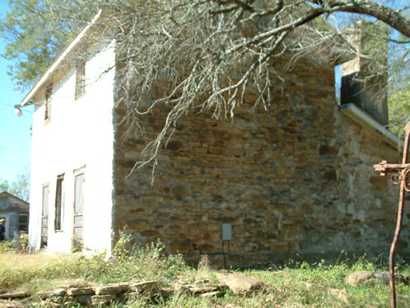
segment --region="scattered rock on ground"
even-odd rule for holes
[[[94,305],[107,305],[111,303],[114,299],[115,297],[111,295],[95,295],[91,297],[91,303]]]
[[[73,297],[67,299],[71,302],[77,303],[81,305],[88,306],[91,304],[91,297],[93,297],[89,294],[82,294],[84,295],[80,295]]]
[[[0,299],[12,300],[15,299],[21,299],[25,298],[30,297],[30,294],[28,292],[20,291],[22,292],[15,291],[17,292],[9,292],[1,294],[0,295]]]
[[[59,288],[57,289],[51,290],[43,292],[41,292],[37,293],[37,297],[38,296],[42,299],[52,298],[63,297],[66,295],[66,290],[63,288]]]
[[[0,299],[0,308],[22,308],[24,307],[23,304],[17,302],[11,301],[1,301]]]
[[[389,284],[389,281],[390,277],[388,272],[375,272],[374,274],[374,278],[377,280],[386,284]]]
[[[210,285],[206,286],[193,286],[189,287],[190,290],[193,295],[198,295],[206,293],[214,292],[218,292],[221,290],[221,286],[215,285]]]
[[[67,294],[70,296],[90,295],[94,295],[95,293],[94,289],[90,287],[77,287],[73,288],[69,288],[67,291]]]
[[[208,292],[199,294],[200,297],[204,298],[219,297],[223,295],[225,293],[221,291],[211,291],[213,292]]]
[[[175,289],[167,287],[169,288],[161,288],[160,290],[160,294],[162,298],[166,299],[170,297],[174,294],[174,290]]]
[[[145,281],[141,282],[128,284],[131,291],[136,292],[141,294],[151,292],[155,290],[155,291],[159,289],[159,285],[158,281]]]
[[[359,271],[361,272],[356,272],[352,273],[345,278],[345,283],[355,287],[361,284],[367,283],[371,281],[374,277],[374,273],[373,273],[369,271]]]
[[[380,282],[385,284],[389,284],[389,278],[390,280],[389,272],[376,272],[363,271],[359,272],[355,272],[349,275],[345,278],[345,283],[355,287],[361,285],[361,284],[370,283]],[[410,284],[410,277],[404,276],[397,273],[396,274],[396,281],[399,282],[406,284]]]
[[[36,296],[48,307],[61,307],[61,305],[106,305],[118,300],[125,303],[130,300],[137,299],[142,295],[151,297],[153,300],[159,296],[162,298],[166,298],[177,292],[185,292],[193,296],[198,296],[206,298],[217,297],[223,295],[228,287],[234,294],[248,294],[264,287],[264,284],[258,279],[238,273],[216,273],[219,283],[214,283],[208,279],[195,281],[194,283],[181,283],[177,284],[172,288],[163,288],[158,281],[149,281],[125,283],[116,283],[98,286],[84,284],[84,285],[75,284],[37,293]],[[16,307],[23,307],[22,304],[13,302],[10,300],[24,300],[32,295],[26,292],[8,292],[0,294],[0,308],[7,307],[11,308]],[[1,302],[1,299],[10,301],[5,301]]]
[[[110,284],[102,286],[96,287],[95,290],[96,295],[115,295],[124,293],[130,290],[130,288],[129,284],[123,283],[117,283],[113,284]]]
[[[238,294],[245,295],[264,288],[264,283],[259,280],[253,277],[251,277],[241,273],[217,273],[216,275],[219,281],[222,285],[226,285],[234,294]]]

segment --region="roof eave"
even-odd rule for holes
[[[97,22],[100,18],[102,14],[102,10],[99,10],[98,12],[91,21],[77,36],[70,44],[61,54],[48,69],[41,78],[31,90],[20,103],[18,106],[20,107],[24,107],[31,104],[33,98],[38,92],[47,82],[53,75],[60,66],[68,56],[81,42],[91,29]]]

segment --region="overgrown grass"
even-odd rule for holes
[[[149,247],[135,251],[131,254],[123,254],[109,259],[103,254],[90,257],[84,257],[79,255],[65,256],[55,256],[43,254],[29,255],[18,254],[12,253],[0,254],[0,289],[23,289],[31,291],[36,291],[41,289],[54,288],[60,284],[63,286],[68,283],[79,284],[89,283],[93,284],[115,282],[150,280],[157,280],[165,284],[176,278],[180,273],[189,271],[189,269],[185,264],[180,256],[164,256],[160,245],[156,244]]]
[[[177,281],[191,282],[204,279],[215,280],[213,272],[205,268],[197,270],[186,266],[180,256],[164,256],[161,244],[156,244],[144,249],[128,249],[126,240],[116,247],[116,258],[109,260],[102,255],[86,258],[78,255],[66,256],[54,256],[42,254],[33,255],[5,254],[0,254],[0,288],[17,289],[27,289],[31,291],[54,288],[68,284],[99,283],[150,280],[157,280],[166,285],[170,285]],[[266,290],[247,297],[237,296],[229,292],[220,298],[205,298],[195,297],[184,294],[177,294],[167,300],[160,301],[156,306],[169,307],[224,307],[231,305],[230,307],[388,307],[388,286],[380,282],[354,287],[345,284],[344,280],[347,275],[353,272],[366,270],[370,271],[387,270],[384,266],[373,263],[363,258],[353,263],[339,261],[333,264],[327,264],[320,262],[315,264],[301,263],[296,265],[292,264],[278,268],[251,270],[244,271],[244,273],[261,279],[267,286]],[[398,288],[400,307],[410,307],[410,287],[399,283]],[[148,307],[153,305],[148,299],[142,298],[132,304],[131,307]],[[400,270],[401,274],[410,274],[410,267],[402,264]]]

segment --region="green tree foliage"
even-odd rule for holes
[[[36,79],[38,79],[61,50],[90,19],[96,13],[97,9],[103,6],[115,10],[134,11],[138,18],[143,18],[151,19],[150,9],[161,11],[160,6],[167,6],[166,11],[170,18],[174,18],[177,11],[182,14],[190,9],[204,6],[209,8],[208,18],[213,18],[216,12],[223,12],[227,14],[238,12],[239,22],[247,11],[251,12],[260,6],[258,3],[264,3],[267,9],[256,14],[253,18],[270,18],[274,20],[286,22],[290,20],[292,14],[300,8],[301,4],[307,8],[315,7],[321,11],[309,11],[314,13],[308,20],[313,20],[328,13],[341,12],[353,13],[357,16],[370,15],[396,26],[397,30],[406,34],[410,33],[406,20],[397,15],[398,11],[386,11],[394,1],[381,1],[350,0],[336,1],[332,0],[322,1],[280,1],[276,0],[240,1],[206,1],[194,0],[190,1],[180,0],[167,1],[159,0],[142,1],[137,0],[8,0],[9,10],[5,18],[0,21],[0,34],[9,41],[3,56],[10,61],[11,65],[9,72],[19,87],[30,87]],[[403,9],[403,1],[395,1],[394,9]],[[336,15],[337,19],[341,19],[340,15]],[[374,6],[381,3],[380,7]],[[301,10],[307,14],[306,10]],[[294,18],[300,15],[296,14]],[[144,28],[140,28],[142,32]]]
[[[360,19],[367,14],[382,20],[394,28],[393,38],[401,42],[409,40],[407,36],[408,30],[403,18],[408,17],[408,11],[401,5],[393,7],[401,10],[403,17],[395,16],[393,11],[385,11],[390,5],[381,2],[385,7],[378,11],[372,5],[379,1],[313,1],[324,10],[317,14],[309,5],[300,10],[300,4],[290,4],[277,10],[281,1],[266,0],[266,10],[261,10],[255,1],[238,2],[234,1],[192,1],[176,0],[172,1],[112,0],[9,0],[9,11],[0,24],[0,35],[4,36],[8,42],[3,56],[11,62],[10,73],[19,88],[29,87],[40,77],[58,54],[89,21],[99,8],[103,6],[124,15],[120,22],[115,23],[121,28],[125,25],[126,30],[118,32],[117,38],[129,43],[120,45],[129,53],[129,46],[142,46],[134,52],[140,56],[132,60],[138,62],[139,75],[148,77],[140,83],[142,89],[146,88],[151,75],[164,70],[164,63],[171,66],[182,59],[181,55],[185,49],[191,57],[199,51],[204,59],[219,58],[218,68],[210,69],[211,73],[222,71],[221,76],[225,74],[224,64],[244,58],[258,35],[266,37],[262,43],[272,42],[261,51],[260,59],[280,39],[280,35],[292,32],[294,27],[300,27],[304,31],[311,26],[296,23],[301,14],[312,14],[314,32],[318,33],[313,41],[321,40],[326,41],[327,31],[320,31],[324,24],[323,20],[316,17],[325,14],[326,10],[354,13],[347,15]],[[410,63],[410,45],[396,42],[389,47],[390,56],[389,67],[390,89],[390,109],[391,129],[398,135],[407,119],[409,108],[410,89],[405,89],[410,74],[407,68]],[[232,35],[238,28],[243,30],[243,25],[258,24],[259,17],[268,28],[254,29],[256,32],[231,41]],[[275,27],[284,26],[291,20],[296,24],[284,32],[268,35]],[[195,30],[201,20],[219,20],[217,29],[213,23],[204,22],[204,26]],[[368,34],[377,42],[381,35],[377,32]],[[343,20],[343,15],[333,15],[338,21]],[[248,13],[253,10],[259,10],[258,14],[253,13],[251,19]],[[182,44],[180,39],[185,36],[185,40],[186,46]],[[237,50],[236,54],[227,52],[225,50]],[[377,58],[377,55],[370,54],[369,58]],[[300,1],[307,5],[312,1]],[[375,72],[384,71],[376,67]],[[239,21],[236,25],[229,20]],[[126,29],[140,29],[130,32]],[[307,46],[315,44],[307,41]],[[196,43],[201,48],[193,48]],[[194,39],[203,36],[198,42]],[[205,71],[204,75],[209,76],[209,72]],[[267,17],[272,18],[270,24]],[[300,12],[293,16],[294,11]],[[249,12],[247,2],[251,7]],[[181,96],[186,102],[186,96]],[[380,51],[377,47],[372,50]],[[206,45],[200,44],[207,41]]]
[[[9,191],[10,185],[8,181],[6,180],[0,180],[0,192]]]
[[[85,24],[96,11],[92,9],[99,1],[84,1],[80,0],[74,1],[50,0],[9,0],[9,10],[6,16],[0,23],[0,33],[8,42],[3,55],[6,59],[10,60],[11,65],[9,73],[14,79],[18,87],[22,88],[31,86],[36,79],[44,72],[58,53],[73,37]]]
[[[19,197],[24,200],[28,201],[29,197],[30,185],[30,179],[28,173],[23,173],[19,175],[18,175],[16,180],[15,181],[10,183],[9,181],[0,179],[0,192],[6,191]]]
[[[402,137],[404,133],[404,128],[407,122],[410,121],[410,86],[407,86],[405,89],[398,90],[391,95],[389,99],[389,107],[390,127],[391,131],[400,137]]]

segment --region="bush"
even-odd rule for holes
[[[0,253],[13,252],[14,252],[16,248],[14,243],[11,241],[4,241],[0,242]]]
[[[29,244],[29,238],[27,233],[23,232],[22,232],[19,237],[18,242],[18,250],[21,252],[28,252]]]
[[[103,283],[150,280],[154,280],[164,283],[168,283],[183,272],[189,269],[185,264],[181,256],[177,255],[166,255],[164,252],[164,246],[159,242],[153,243],[144,247],[139,247],[131,243],[132,235],[125,235],[123,234],[114,249],[114,254],[112,258],[107,258],[106,254],[100,254],[90,257],[77,256],[55,257],[49,257],[42,255],[16,255],[17,258],[27,258],[24,260],[30,260],[27,266],[18,265],[17,263],[11,267],[2,263],[0,257],[0,288],[14,288],[23,285],[28,286],[40,284],[37,282],[42,280],[42,284],[52,284],[53,280],[68,279],[79,279],[83,281]]]
[[[125,278],[130,279],[142,279],[167,280],[175,278],[177,274],[188,269],[181,255],[167,255],[165,252],[165,246],[159,241],[151,243],[143,247],[139,246],[135,235],[125,229],[121,234],[113,250],[114,264],[107,273],[108,279],[120,280]]]

